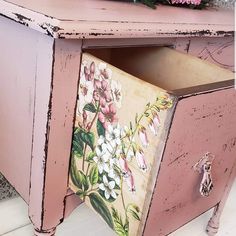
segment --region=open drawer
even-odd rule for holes
[[[98,213],[118,235],[166,235],[217,204],[221,199],[236,157],[236,92],[233,87],[234,74],[228,71],[194,57],[180,53],[168,48],[127,48],[123,49],[92,50],[83,54],[82,59],[75,126],[73,138],[72,154],[70,174],[70,188]]]

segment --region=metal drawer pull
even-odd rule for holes
[[[208,152],[194,165],[194,170],[200,172],[198,173],[203,173],[202,179],[200,185],[199,191],[201,195],[205,197],[209,196],[209,195],[213,188],[212,176],[211,173],[212,163],[215,157],[212,153]]]

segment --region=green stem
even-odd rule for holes
[[[100,103],[99,103],[97,108],[96,113],[91,123],[91,125],[89,129],[88,130],[89,133],[91,129],[94,124],[95,121],[98,115],[100,108]],[[85,166],[85,158],[87,146],[87,145],[86,143],[84,150],[82,164],[82,169],[84,172]],[[86,177],[89,170],[90,164],[89,164],[87,169],[86,172]]]
[[[89,169],[91,164],[89,162],[86,172],[86,177],[88,175]]]
[[[88,194],[94,191],[96,191],[100,188],[95,188],[90,190],[86,193],[85,197],[86,196],[90,195]]]
[[[83,154],[82,167],[83,172],[84,171],[85,165],[85,157],[87,146],[87,144],[85,144],[85,146]]]
[[[125,211],[126,219],[127,217],[127,215],[125,203],[123,191],[123,179],[121,175],[121,188],[120,186],[121,190],[121,194],[122,204]]]
[[[130,138],[130,142],[126,152],[125,156],[127,156],[132,144],[132,141],[137,131],[141,121],[143,118],[146,112],[151,111],[153,107],[155,104],[145,110],[140,116],[137,121],[136,126],[134,130],[133,132],[132,130],[132,134]]]

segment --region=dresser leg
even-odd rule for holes
[[[34,231],[34,236],[54,236],[56,231],[56,227],[55,229],[49,230],[40,231],[36,229]]]
[[[222,211],[223,210],[222,207],[220,207],[221,202],[219,203],[215,206],[213,214],[211,218],[208,223],[206,230],[206,231],[209,236],[213,236],[213,235],[217,234],[219,228],[220,218]]]

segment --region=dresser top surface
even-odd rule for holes
[[[176,37],[201,36],[214,36],[212,37],[233,35],[234,27],[234,12],[230,10],[219,9],[195,10],[166,6],[158,6],[156,10],[151,9],[141,4],[135,4],[131,2],[125,2],[102,0],[43,0],[39,1],[23,0],[0,0],[0,14],[29,27],[56,38],[131,38]]]

